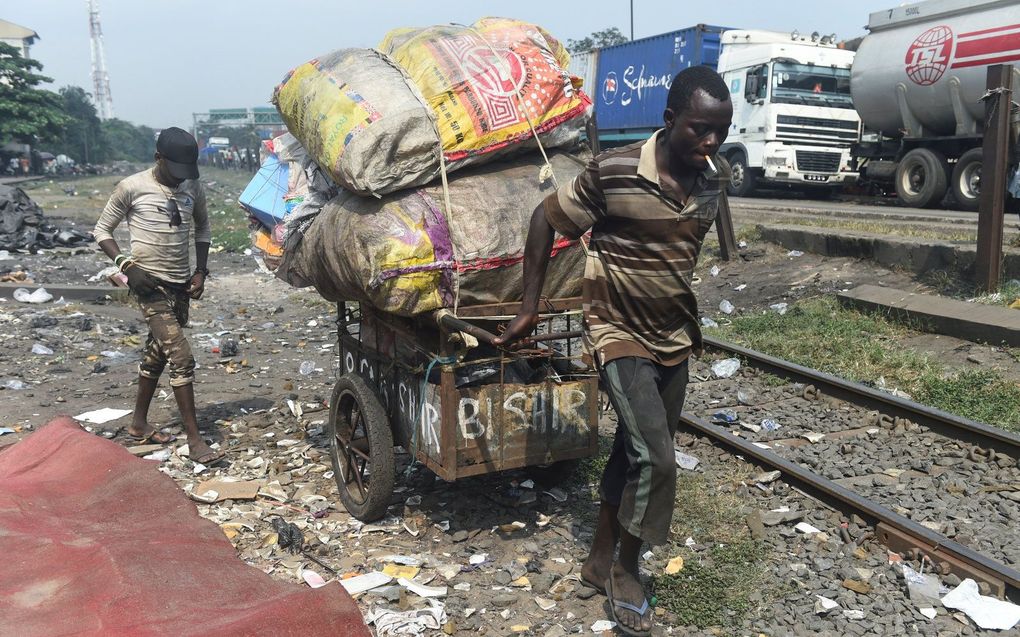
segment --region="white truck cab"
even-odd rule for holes
[[[731,30],[723,33],[718,69],[730,89],[734,112],[730,133],[720,152],[730,161],[733,174],[729,191],[734,196],[747,196],[760,185],[791,187],[825,197],[858,178],[851,168],[850,146],[859,139],[860,121],[850,95],[850,71],[855,53],[836,47],[835,36],[804,36],[757,30]]]

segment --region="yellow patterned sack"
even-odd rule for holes
[[[483,18],[470,27],[450,25],[416,29],[397,29],[388,33],[378,48],[403,67],[435,114],[446,160],[456,162],[502,149],[532,137],[531,126],[541,135],[572,119],[584,114],[591,102],[572,86],[568,72],[569,55],[564,47],[544,29],[533,24],[505,18]]]

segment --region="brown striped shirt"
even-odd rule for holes
[[[678,365],[702,347],[696,299],[691,287],[692,274],[705,236],[713,223],[724,188],[724,175],[711,169],[699,175],[687,202],[680,201],[676,193],[662,187],[655,160],[655,141],[661,130],[648,140],[602,153],[588,164],[587,169],[545,200],[545,214],[552,227],[569,238],[577,238],[591,229],[590,251],[584,268],[583,295],[587,344],[601,364],[625,356],[645,357],[664,365]],[[715,156],[714,165],[723,165]]]

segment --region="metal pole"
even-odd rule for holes
[[[978,288],[987,292],[998,291],[1001,274],[1001,268],[1009,129],[1009,119],[1012,97],[1013,65],[999,65],[988,66],[986,79],[985,110],[985,125],[983,133],[982,179],[980,196],[976,264],[976,283]]]
[[[633,0],[630,0],[630,40],[633,41],[634,39],[634,15]]]

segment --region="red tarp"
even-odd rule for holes
[[[59,418],[0,454],[0,635],[34,636],[85,635],[290,635],[371,636],[356,605],[343,588],[335,582],[318,589],[275,581],[259,570],[244,564],[217,525],[204,519],[171,478],[158,471],[154,463],[135,458],[119,445],[85,432],[71,418]]]

